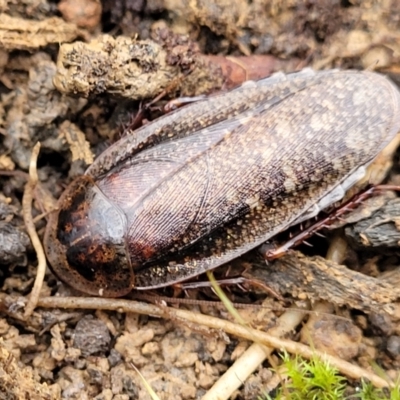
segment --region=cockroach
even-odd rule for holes
[[[320,211],[343,197],[347,189],[364,176],[367,167],[384,147],[392,141],[400,129],[400,95],[396,87],[385,77],[377,73],[333,70],[317,72],[307,69],[300,72],[286,75],[280,73],[258,81],[250,81],[231,91],[211,96],[172,112],[126,135],[100,155],[82,176],[73,181],[59,199],[57,210],[50,215],[44,240],[47,257],[58,277],[80,291],[93,295],[113,297],[123,296],[133,289],[158,288],[188,279],[229,261],[258,246],[290,226],[314,216]]]

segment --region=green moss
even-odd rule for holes
[[[287,378],[281,387],[279,388],[274,396],[266,395],[259,397],[259,400],[343,400],[349,399],[370,400],[400,400],[400,385],[396,385],[394,389],[379,389],[375,388],[369,383],[361,382],[358,393],[347,396],[346,391],[347,382],[346,378],[340,375],[338,370],[316,356],[309,360],[305,360],[297,356],[291,358],[286,352],[282,356],[284,374]]]
[[[376,388],[370,383],[362,382],[361,385],[360,391],[354,398],[362,400],[400,400],[400,388],[398,384],[391,390],[387,389],[380,389]]]

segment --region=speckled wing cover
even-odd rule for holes
[[[393,139],[400,127],[400,97],[398,91],[385,77],[372,72],[336,71],[316,72],[305,70],[299,73],[288,75],[279,74],[257,82],[248,82],[233,91],[212,97],[179,110],[144,127],[110,147],[86,173],[95,177],[104,194],[124,211],[128,222],[129,251],[135,270],[137,288],[144,289],[163,286],[191,277],[218,266],[256,247],[287,227],[358,168],[371,162],[378,153]]]

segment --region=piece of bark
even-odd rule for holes
[[[367,313],[386,313],[395,318],[400,318],[400,304],[396,303],[400,298],[400,288],[391,282],[396,282],[396,279],[386,280],[377,279],[351,270],[344,266],[318,256],[312,257],[307,257],[298,252],[293,251],[264,268],[257,267],[247,272],[246,276],[260,280],[278,292],[302,299],[308,299],[312,301],[325,300],[338,306],[345,306],[363,311]],[[400,270],[391,272],[399,274]]]
[[[374,212],[370,218],[362,220],[353,225],[349,226],[345,228],[345,234],[357,248],[380,248],[385,247],[398,248],[400,241],[400,198],[396,198],[389,201],[381,208]]]
[[[6,14],[0,14],[0,47],[8,51],[15,50],[34,50],[52,43],[58,43],[69,42],[75,39],[81,34],[75,24],[68,23],[57,17],[52,17],[39,21],[27,20],[22,18],[12,17]]]

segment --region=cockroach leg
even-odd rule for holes
[[[275,248],[270,246],[265,250],[263,255],[268,262],[281,257],[285,254],[292,248],[302,244],[308,244],[305,240],[315,234],[322,236],[318,231],[330,225],[337,220],[341,220],[343,215],[355,209],[368,198],[382,191],[387,190],[400,191],[400,186],[392,185],[378,185],[367,188],[365,191],[357,194],[331,213],[305,229],[300,231],[297,235],[291,236],[287,242]]]
[[[126,126],[122,127],[122,133],[133,131],[139,128],[147,121],[145,118],[146,112],[150,110],[158,110],[167,113],[176,109],[186,104],[190,104],[206,97],[207,96],[186,97],[175,99],[170,101],[163,107],[154,107],[154,103],[155,104],[162,99],[172,91],[179,85],[183,78],[173,80],[170,85],[166,88],[161,91],[157,96],[147,103],[140,102],[138,111],[131,119]]]
[[[170,100],[163,108],[163,112],[167,113],[171,112],[185,105],[193,103],[199,101],[203,100],[208,96],[202,95],[198,95],[200,96],[188,97],[180,97],[176,99]]]

